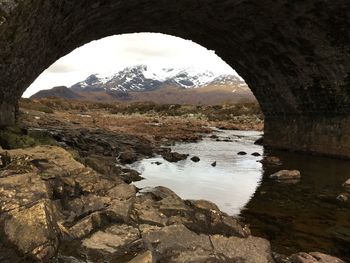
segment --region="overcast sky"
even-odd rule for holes
[[[146,65],[155,70],[158,68],[175,68],[180,67],[193,68],[197,70],[210,70],[217,74],[235,73],[233,69],[229,66],[219,57],[215,53],[191,41],[163,34],[147,33],[138,33],[113,36],[91,42],[75,50],[57,61],[41,74],[31,86],[26,91],[23,96],[28,97],[40,90],[49,89],[55,86],[59,86],[64,85],[68,87],[78,82],[83,80],[91,74],[99,73],[104,74],[109,72],[114,73],[126,67],[142,64]]]

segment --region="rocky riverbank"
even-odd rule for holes
[[[135,121],[135,116],[130,117],[81,114],[74,112],[58,112],[51,114],[35,111],[27,111],[20,119],[21,129],[13,128],[2,131],[1,145],[16,149],[0,149],[0,262],[7,262],[132,262],[278,262],[304,263],[321,262],[342,262],[341,260],[318,253],[309,254],[303,253],[289,257],[273,253],[268,240],[252,236],[248,226],[220,211],[215,204],[201,200],[183,200],[169,189],[160,186],[149,190],[138,189],[130,183],[142,179],[137,172],[127,168],[125,164],[160,153],[170,159],[183,157],[170,153],[168,149],[161,146],[178,140],[191,141],[200,139],[203,132],[210,132],[209,128],[200,122],[170,118],[157,122],[143,116]],[[126,126],[118,126],[119,121],[124,124],[123,119]]]
[[[207,262],[342,262],[335,259],[331,261],[313,261],[327,256],[299,254],[287,259],[273,253],[267,240],[251,236],[248,227],[242,224],[236,219],[221,212],[215,204],[205,201],[183,200],[167,188],[160,187],[144,192],[125,182],[134,180],[133,171],[120,168],[119,173],[115,170],[101,174],[75,160],[71,154],[62,148],[55,146],[38,146],[33,148],[0,151],[3,167],[0,173],[0,223],[2,231],[0,253],[1,262],[29,262],[34,261],[55,262]]]

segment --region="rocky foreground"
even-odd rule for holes
[[[158,187],[148,192],[141,192],[132,185],[125,183],[128,177],[132,181],[134,171],[120,167],[119,173],[99,173],[75,160],[69,152],[57,146],[40,146],[32,148],[6,151],[0,150],[2,168],[0,174],[0,223],[2,231],[1,237],[0,258],[1,262],[29,262],[33,261],[54,262],[250,262],[254,263],[265,262],[343,262],[339,260],[319,253],[294,255],[289,259],[277,256],[272,252],[268,241],[251,235],[248,227],[243,225],[236,219],[220,211],[215,204],[205,201],[183,200],[170,190],[163,187]]]
[[[153,121],[148,117],[135,117],[130,118],[99,113],[95,115],[83,115],[76,112],[58,112],[51,114],[29,110],[21,119],[22,129],[13,128],[0,131],[0,143],[5,149],[0,148],[0,263],[35,262],[132,262],[136,263],[155,262],[245,262],[257,263],[272,262],[308,263],[321,262],[333,263],[344,262],[339,259],[319,253],[299,253],[289,257],[274,253],[268,240],[252,236],[248,227],[238,220],[220,211],[216,205],[210,202],[201,200],[183,200],[170,190],[162,186],[152,189],[138,189],[130,183],[142,179],[140,174],[124,165],[139,159],[159,154],[169,161],[175,161],[188,157],[173,152],[168,148],[164,148],[162,144],[171,143],[177,140],[199,140],[202,132],[209,132],[208,127],[203,127],[203,122],[191,122],[170,118]],[[118,127],[120,119],[124,120],[124,127]]]

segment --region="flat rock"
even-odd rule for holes
[[[141,237],[138,229],[131,226],[125,225],[115,225],[110,227],[103,231],[99,231],[95,233],[90,237],[83,240],[82,245],[87,249],[96,251],[96,252],[113,254],[115,253],[122,254],[127,247],[133,246],[133,242],[137,241]]]
[[[300,179],[301,177],[300,171],[296,170],[281,170],[269,176],[271,179],[282,180],[287,180]]]
[[[250,236],[246,238],[232,237],[226,237],[218,235],[210,236],[215,252],[223,255],[230,259],[233,262],[258,263],[268,263],[273,262],[271,250],[269,241],[261,238]]]
[[[197,248],[201,248],[208,251],[212,250],[211,244],[208,236],[203,235],[199,235],[193,232],[188,229],[183,225],[172,225],[156,230],[152,230],[142,233],[142,237],[146,247],[151,248],[159,253],[164,257],[168,252],[176,250],[182,251],[187,250],[192,250]]]
[[[128,199],[136,196],[136,191],[137,193],[136,186],[123,183],[116,186],[108,191],[108,195],[109,197],[121,200],[126,200]]]

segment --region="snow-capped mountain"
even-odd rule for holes
[[[184,88],[196,88],[210,84],[220,85],[225,84],[236,84],[234,85],[244,84],[244,81],[237,76],[231,75],[224,75],[218,76],[209,71],[201,72],[197,72],[192,69],[180,69],[166,68],[155,71],[150,70],[146,65],[139,65],[132,67],[128,67],[114,74],[94,74],[90,76],[85,80],[78,83],[72,86],[71,89],[76,92],[106,91],[119,92],[144,91],[150,91],[158,89],[162,87],[167,87],[172,86]]]
[[[143,101],[152,101],[157,103],[174,104],[188,104],[199,105],[204,104],[211,105],[220,104],[227,101],[236,102],[244,100],[254,101],[256,99],[244,81],[236,75],[231,74],[221,75],[208,71],[198,71],[192,68],[173,68],[153,69],[143,65],[132,66],[115,73],[105,74],[94,74],[70,87],[58,87],[48,90],[42,90],[31,97],[34,99],[38,99],[50,97],[58,97],[66,99],[97,101],[103,102],[118,101],[126,101],[130,102]]]

